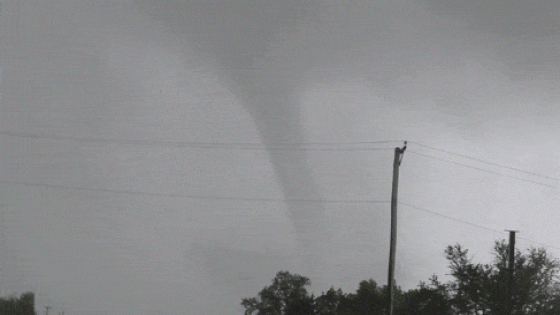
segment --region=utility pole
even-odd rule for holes
[[[397,205],[398,187],[399,167],[401,163],[403,154],[406,149],[407,142],[405,140],[403,148],[396,147],[395,150],[393,168],[392,190],[391,207],[391,224],[390,247],[389,261],[388,278],[388,290],[390,302],[389,309],[389,315],[393,315],[394,302],[393,299],[395,283],[394,274],[396,250],[397,230]]]
[[[50,307],[51,308],[53,307],[49,306],[44,306],[46,310],[46,315],[48,315]]]
[[[518,231],[513,230],[509,230],[509,241],[508,256],[509,260],[508,267],[509,274],[508,285],[508,313],[513,315],[513,288],[515,284],[514,281],[515,259],[515,233]]]

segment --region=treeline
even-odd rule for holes
[[[394,315],[473,315],[477,314],[490,315],[560,315],[560,283],[558,277],[560,265],[557,259],[550,257],[543,248],[529,248],[524,252],[516,251],[513,278],[513,283],[510,282],[510,270],[508,264],[508,247],[504,240],[495,242],[492,262],[485,264],[472,262],[467,250],[458,245],[448,246],[445,250],[452,280],[442,284],[434,275],[427,283],[422,281],[416,289],[404,291],[396,287],[394,291]],[[241,305],[245,308],[245,315],[388,315],[389,301],[387,286],[379,286],[374,280],[362,281],[355,293],[345,293],[340,289],[336,290],[332,288],[316,297],[308,293],[306,286],[310,285],[310,280],[303,276],[280,270],[270,285],[263,288],[256,297],[242,299]]]
[[[22,293],[19,298],[15,296],[4,298],[0,298],[0,315],[36,315],[35,308],[35,298],[34,293],[30,292]]]

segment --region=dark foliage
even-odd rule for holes
[[[248,315],[254,314],[259,315],[283,315],[302,314],[300,315],[314,314],[314,298],[309,296],[305,287],[311,283],[308,278],[296,274],[293,275],[286,271],[280,271],[273,280],[271,285],[260,291],[258,297],[243,299],[241,304],[246,308],[245,314]]]
[[[445,253],[453,280],[442,285],[434,275],[430,280],[429,284],[421,283],[418,288],[404,292],[397,287],[394,293],[394,315],[479,315],[547,315],[560,314],[560,284],[558,277],[560,266],[558,260],[551,258],[543,248],[530,248],[524,253],[516,251],[513,281],[509,278],[508,247],[505,241],[497,241],[494,247],[494,260],[488,264],[474,263],[468,256],[468,250],[456,245],[447,247]],[[336,290],[332,288],[315,298],[307,292],[306,288],[310,283],[308,278],[281,270],[276,276],[271,285],[263,289],[257,297],[241,300],[247,315],[384,315],[388,313],[389,301],[387,286],[379,287],[374,280],[361,281],[356,293],[345,294],[341,289]]]
[[[0,315],[36,315],[35,308],[34,309],[35,300],[34,293],[30,292],[23,293],[19,298],[14,296],[6,298],[0,298]]]
[[[446,249],[447,258],[450,262],[451,275],[456,279],[449,284],[450,301],[459,314],[477,314],[494,315],[521,314],[525,315],[550,314],[560,314],[560,284],[558,280],[559,262],[555,259],[549,257],[544,249],[529,248],[524,254],[519,251],[515,253],[515,261],[513,281],[510,285],[508,259],[508,247],[505,241],[495,242],[494,253],[494,261],[490,264],[473,263],[467,256],[467,249],[462,249],[460,245],[450,246]]]
[[[453,314],[453,311],[448,292],[448,286],[441,284],[434,275],[430,280],[432,282],[428,285],[421,283],[418,289],[413,289],[401,294],[395,313],[398,315],[431,315],[435,314],[442,315],[449,315]]]

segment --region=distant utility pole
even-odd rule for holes
[[[513,315],[513,288],[515,284],[514,281],[515,259],[515,233],[518,231],[513,230],[509,230],[509,243],[508,254],[509,258],[508,269],[509,273],[508,286],[508,313]]]
[[[48,315],[49,309],[53,307],[50,306],[44,306],[46,310],[46,315]]]
[[[397,231],[397,205],[398,187],[399,167],[401,163],[403,154],[406,149],[407,142],[405,140],[403,148],[396,147],[395,150],[393,168],[392,193],[391,204],[391,224],[390,247],[389,261],[388,280],[388,291],[390,300],[389,315],[393,315],[393,310],[394,306],[393,299],[395,283],[394,274],[395,262]]]

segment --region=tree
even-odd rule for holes
[[[450,301],[449,302],[448,286],[439,282],[436,276],[432,276],[430,279],[430,284],[421,283],[418,289],[413,289],[403,293],[399,299],[397,307],[394,312],[398,315],[431,315],[435,314],[442,315],[451,315],[453,311]]]
[[[450,263],[451,274],[455,279],[449,285],[450,301],[455,310],[460,314],[476,314],[495,315],[508,314],[508,308],[510,302],[513,314],[533,315],[554,314],[560,314],[560,290],[558,276],[560,265],[558,261],[548,256],[543,248],[531,248],[525,253],[515,252],[514,280],[511,292],[509,286],[508,245],[503,240],[495,242],[494,251],[494,258],[492,264],[474,264],[468,256],[468,250],[464,249],[459,245],[448,246],[445,252]],[[508,293],[512,292],[513,298]]]
[[[374,280],[371,279],[367,281],[362,281],[359,283],[359,287],[355,294],[348,294],[340,301],[336,315],[385,315],[389,306],[389,300],[388,291],[386,286],[380,287],[377,284]],[[401,294],[400,289],[397,288],[395,292],[396,297]]]
[[[262,289],[259,293],[257,297],[251,298],[243,298],[241,304],[246,309],[245,314],[249,315],[253,314],[260,315],[310,315],[314,314],[314,296],[309,296],[305,287],[311,284],[308,278],[295,274],[293,275],[286,271],[279,271],[273,280],[271,285]]]
[[[560,261],[549,256],[543,248],[530,248],[525,252],[516,251],[514,257],[515,265],[512,286],[510,281],[508,245],[503,240],[496,242],[493,251],[494,258],[490,264],[473,263],[466,250],[459,245],[448,246],[445,251],[453,280],[443,285],[434,275],[428,284],[421,282],[418,288],[403,292],[399,287],[394,291],[395,306],[394,311],[396,315],[527,315],[560,315],[560,282],[558,278],[560,271]],[[243,299],[241,304],[245,307],[247,315],[386,315],[389,305],[389,298],[387,286],[380,287],[374,280],[361,281],[356,293],[346,294],[331,287],[327,292],[315,298],[307,293],[306,287],[310,282],[308,278],[282,271],[277,273],[270,286],[266,287],[254,298]]]
[[[318,315],[339,315],[339,308],[344,307],[347,300],[345,295],[341,289],[335,290],[332,286],[327,292],[316,298],[315,303],[315,310]]]
[[[0,314],[5,315],[37,315],[34,308],[35,306],[34,293],[30,292],[22,293],[19,298],[13,296],[6,298],[0,298]]]

